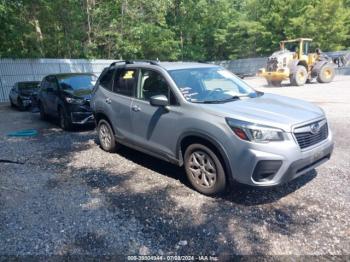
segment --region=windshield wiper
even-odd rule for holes
[[[232,96],[230,97],[225,99],[219,100],[210,100],[198,101],[195,102],[199,103],[211,104],[220,103],[224,103],[232,101],[239,100],[240,98],[240,96]]]

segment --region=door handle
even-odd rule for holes
[[[141,110],[141,108],[139,106],[135,105],[133,107],[132,105],[132,110],[136,112],[142,111]]]
[[[108,104],[112,104],[110,103],[112,102],[110,98],[106,98],[105,102]]]

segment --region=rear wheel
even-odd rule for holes
[[[308,74],[306,69],[304,66],[300,65],[298,65],[295,71],[290,77],[290,79],[291,85],[296,86],[301,86],[305,84],[308,78]]]
[[[60,127],[64,130],[71,130],[72,128],[72,123],[70,119],[68,117],[66,112],[63,107],[59,107],[58,111],[59,117],[59,123]]]
[[[317,77],[317,81],[320,83],[328,83],[332,81],[334,79],[335,75],[335,71],[333,66],[329,64],[325,64],[321,69]]]
[[[117,147],[115,139],[113,130],[110,124],[105,120],[103,119],[98,122],[98,133],[100,144],[103,150],[107,151],[108,152],[113,152],[115,151]]]
[[[185,152],[184,157],[184,161],[186,173],[189,180],[192,186],[198,191],[203,194],[208,195],[216,195],[224,192],[227,183],[226,178],[225,171],[221,162],[218,156],[208,147],[201,144],[193,144],[188,146]]]

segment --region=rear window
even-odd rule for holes
[[[62,89],[67,90],[72,90],[89,89],[93,89],[97,79],[96,76],[92,75],[78,75],[76,76],[72,76],[64,78],[59,79],[59,83]]]

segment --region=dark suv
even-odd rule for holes
[[[9,94],[9,97],[10,103],[12,107],[17,106],[20,110],[24,110],[28,108],[32,105],[32,100],[31,98],[38,90],[40,83],[39,81],[28,81],[26,82],[18,82],[14,85]]]
[[[73,125],[79,125],[91,123],[94,123],[93,117],[90,106],[91,93],[97,78],[94,74],[88,73],[71,73],[65,74],[48,75],[42,80],[38,97],[38,104],[41,119],[46,119],[50,116],[59,117],[59,123],[62,129],[67,130],[71,129]]]
[[[92,109],[98,124],[98,133],[101,146],[105,151],[114,151],[118,142],[184,167],[188,178],[194,188],[207,195],[221,193],[231,181],[237,181],[241,183],[260,187],[278,185],[304,174],[330,159],[333,149],[333,139],[325,114],[318,106],[304,101],[257,91],[230,72],[217,65],[198,63],[181,63],[127,62],[113,64],[104,71],[97,82],[91,102]]]

